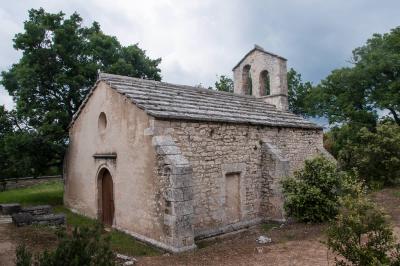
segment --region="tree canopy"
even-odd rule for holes
[[[400,26],[385,34],[374,34],[372,38],[367,41],[365,45],[355,49],[352,58],[352,66],[336,69],[327,77],[313,90],[312,94],[313,113],[317,115],[326,116],[330,123],[346,123],[373,128],[376,126],[380,111],[388,111],[394,121],[400,126]]]
[[[13,98],[16,104],[15,112],[6,115],[3,110],[2,119],[11,118],[18,121],[13,127],[19,134],[24,133],[37,140],[29,143],[29,147],[24,145],[24,150],[32,150],[42,157],[39,159],[60,166],[68,139],[68,126],[73,115],[77,110],[83,99],[95,82],[99,71],[155,80],[161,80],[159,65],[162,59],[151,59],[146,54],[137,44],[126,46],[121,45],[115,37],[104,34],[96,21],[89,27],[82,26],[82,19],[76,12],[67,18],[64,13],[47,13],[43,8],[29,10],[29,18],[24,23],[24,31],[15,35],[14,42],[14,48],[23,52],[21,59],[8,70],[2,72],[2,78],[1,83]],[[16,131],[13,136],[22,141],[23,137],[16,137]],[[16,127],[23,124],[21,128]]]
[[[304,116],[309,116],[312,111],[309,110],[309,96],[313,88],[311,82],[303,82],[302,78],[300,73],[296,72],[292,67],[287,73],[288,91],[288,96],[289,110],[296,114]]]
[[[232,79],[224,75],[220,75],[222,76],[216,76],[220,79],[215,82],[215,87],[217,91],[231,92],[232,94],[234,91],[234,84]]]

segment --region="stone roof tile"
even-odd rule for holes
[[[102,81],[107,83],[111,88],[124,95],[140,108],[152,117],[163,119],[173,119],[238,123],[246,123],[250,124],[282,127],[321,128],[317,125],[308,121],[301,117],[290,112],[277,110],[274,105],[267,104],[263,100],[253,96],[241,95],[182,85],[178,85],[162,82],[102,73],[99,76],[98,82]],[[91,91],[74,117],[71,125],[79,114],[85,103],[92,93]]]

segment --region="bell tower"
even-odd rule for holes
[[[288,98],[287,75],[286,59],[282,57],[266,51],[261,47],[255,44],[255,47],[246,54],[233,69],[234,83],[234,93],[245,95],[251,95],[262,99],[269,104],[275,105],[278,110],[288,111]]]

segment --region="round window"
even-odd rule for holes
[[[105,130],[107,126],[107,120],[106,116],[104,112],[101,112],[100,116],[99,114],[98,124],[98,128],[101,132]]]

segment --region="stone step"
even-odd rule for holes
[[[20,212],[21,211],[21,207],[20,204],[16,203],[10,203],[6,204],[0,204],[0,214],[5,215],[9,215]]]
[[[33,218],[33,217],[30,213],[24,212],[19,212],[21,213],[16,213],[12,215],[12,222],[17,226],[21,226],[28,225],[32,224]]]
[[[31,213],[27,212],[20,212],[22,213],[13,214],[12,216],[12,220],[15,225],[20,226],[35,224],[44,225],[60,225],[65,224],[66,220],[66,218],[65,214],[59,213],[61,214],[53,214],[37,215],[33,216]]]
[[[52,207],[49,205],[37,205],[39,206],[25,207],[20,210],[23,212],[29,213],[34,216],[38,215],[42,215],[51,214],[52,212]]]
[[[0,224],[7,224],[12,223],[12,219],[11,215],[0,215]]]
[[[66,220],[66,215],[61,213],[59,214],[54,214],[38,215],[33,217],[33,221],[32,222],[33,224],[48,225],[60,225],[65,224]]]

